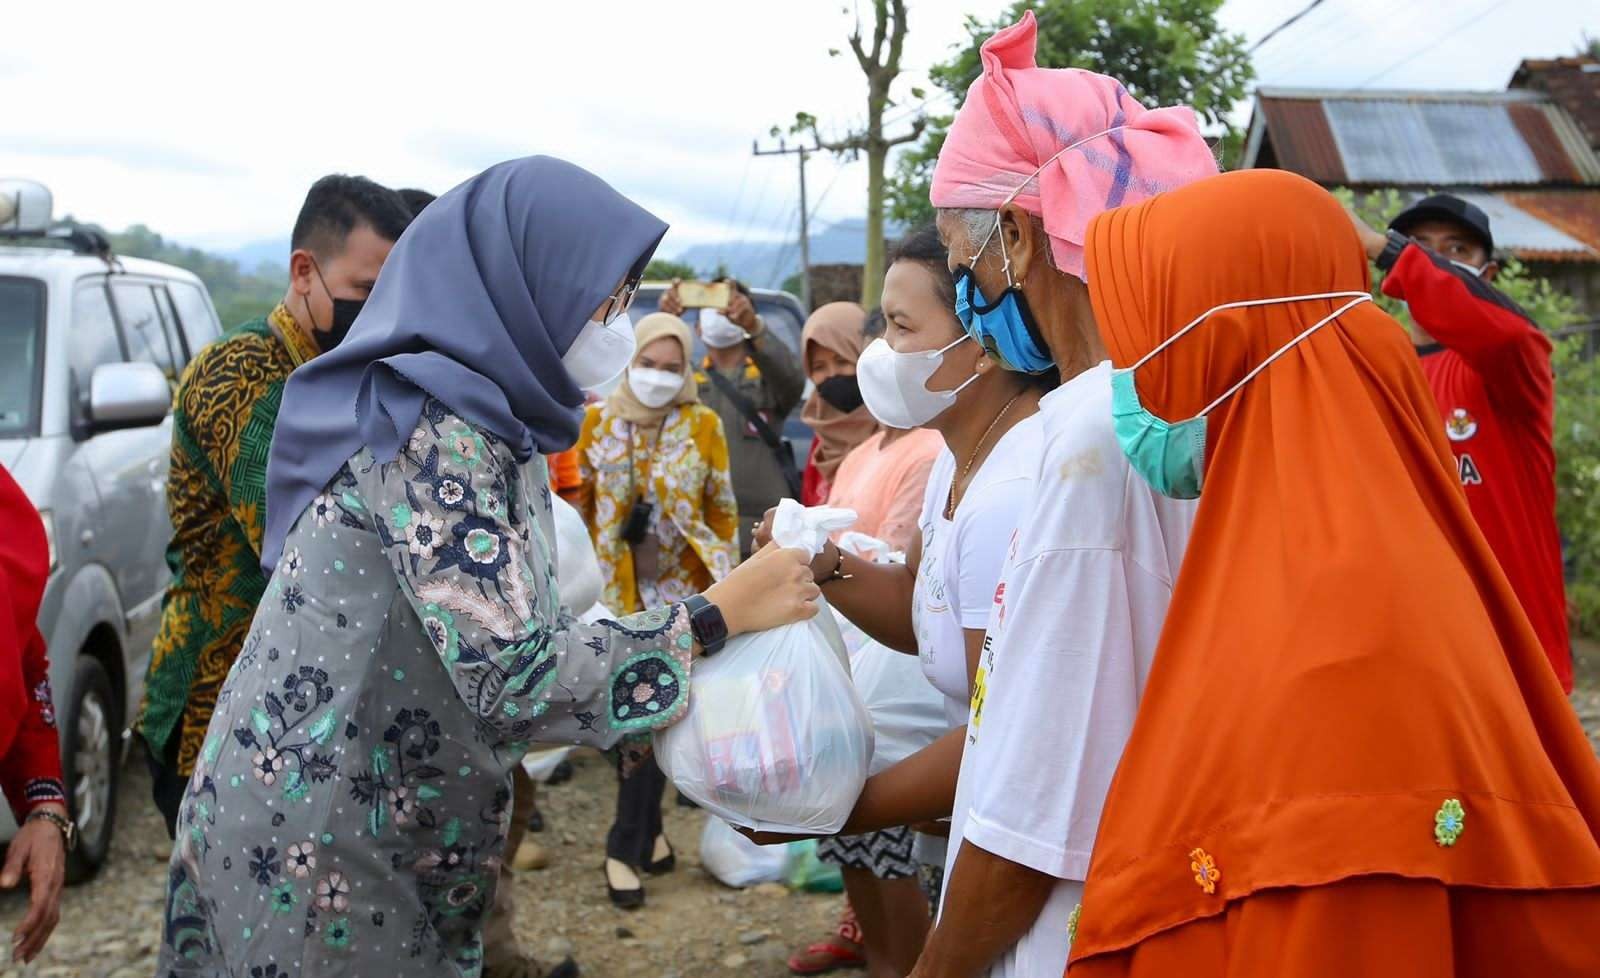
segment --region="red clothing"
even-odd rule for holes
[[[1412,317],[1439,345],[1421,350],[1423,371],[1438,404],[1470,508],[1507,577],[1565,691],[1572,691],[1573,675],[1559,536],[1555,519],[1555,458],[1552,439],[1554,396],[1550,340],[1507,296],[1416,244],[1405,247],[1383,281],[1383,293],[1406,302]]]
[[[50,567],[46,536],[38,512],[6,470],[0,466],[0,569],[0,785],[19,823],[35,807],[47,803],[65,803],[58,738],[49,683],[46,646],[35,622]]]
[[[815,460],[820,442],[814,439],[810,450],[805,468],[802,474],[802,497],[800,501],[807,506],[818,506],[826,504],[832,483],[824,477]]]

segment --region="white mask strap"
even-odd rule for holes
[[[995,223],[975,253],[969,260],[969,264],[975,264],[1001,225],[1001,215],[997,212],[1013,201],[1043,170],[1064,154],[1088,142],[1111,133],[1129,128],[1125,125],[1108,128],[1072,143],[1053,154],[1041,164],[1017,187],[1004,199],[997,210]],[[1008,286],[1012,284],[1008,252],[1002,247],[1003,269],[1006,275]]]
[[[1198,413],[1196,417],[1203,417],[1278,359],[1306,338],[1325,325],[1361,303],[1371,301],[1370,294],[1363,293],[1302,332],[1250,371],[1236,383]]]
[[[1127,369],[1131,371],[1136,370],[1213,314],[1224,310],[1321,299],[1365,297],[1370,299],[1370,293],[1354,291],[1338,291],[1332,292],[1230,302],[1213,307],[1200,315],[1148,352]]]

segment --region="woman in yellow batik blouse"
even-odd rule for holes
[[[687,326],[676,316],[659,312],[642,318],[636,327],[637,353],[620,385],[603,403],[589,406],[576,449],[581,483],[575,501],[593,536],[605,588],[602,603],[616,615],[695,595],[733,570],[738,555],[737,506],[728,469],[728,449],[721,421],[713,410],[699,402],[698,387],[690,371],[692,340]],[[628,910],[645,902],[640,872],[655,875],[675,869],[675,856],[662,828],[661,801],[667,781],[644,745],[623,745],[616,817],[608,837],[605,870],[610,899]]]

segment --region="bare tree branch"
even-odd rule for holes
[[[887,6],[888,0],[874,0],[874,11],[875,17],[874,38],[871,56],[871,61],[874,68],[882,68],[882,63],[880,59],[888,28],[887,20],[889,15]]]
[[[926,127],[926,119],[918,118],[913,123],[910,131],[900,136],[886,139],[884,141],[885,146],[890,147],[914,141],[919,139]]]
[[[875,65],[869,58],[863,47],[859,29],[847,39],[852,50],[862,71],[870,77]]]
[[[907,32],[906,8],[904,0],[892,0],[894,19],[894,25],[890,43],[888,59],[885,66],[887,75],[892,79],[899,73],[903,42]]]

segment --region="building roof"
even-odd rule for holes
[[[1549,59],[1527,59],[1520,64],[1507,87],[1513,89],[1530,89],[1545,92],[1568,112],[1587,136],[1591,146],[1600,149],[1600,59],[1588,56],[1577,56]]]
[[[1273,166],[1297,172],[1321,183],[1366,187],[1403,187],[1476,186],[1483,187],[1600,186],[1600,157],[1573,118],[1546,91],[1520,90],[1501,92],[1346,91],[1307,89],[1263,88],[1259,92],[1246,146],[1244,166]]]

